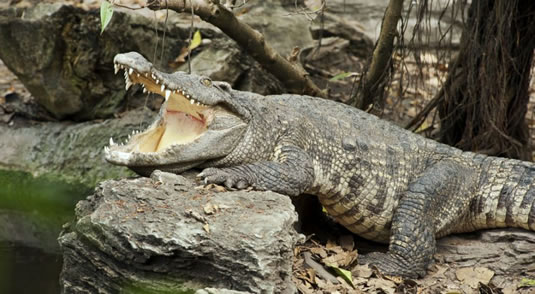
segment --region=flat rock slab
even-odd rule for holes
[[[456,292],[467,293],[483,293],[486,288],[490,287],[498,289],[504,293],[534,293],[533,288],[522,286],[522,279],[535,280],[535,236],[533,232],[518,229],[506,228],[505,229],[483,230],[472,233],[451,235],[438,240],[435,258],[436,263],[432,267],[425,278],[417,281],[420,286],[432,293]]]
[[[294,293],[295,289],[291,281],[294,245],[304,237],[295,231],[297,215],[289,198],[278,193],[249,191],[223,192],[196,186],[194,182],[178,175],[156,171],[151,178],[141,178],[105,181],[96,188],[95,193],[76,205],[76,220],[64,229],[59,239],[64,255],[64,265],[61,277],[63,293],[116,293],[127,290],[156,291],[160,293],[175,293],[181,290],[209,287],[222,288],[259,293]]]

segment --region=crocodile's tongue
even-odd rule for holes
[[[183,112],[168,110],[166,110],[165,118],[165,128],[157,146],[155,151],[157,152],[174,144],[184,144],[192,141],[205,131],[206,127],[203,121]]]

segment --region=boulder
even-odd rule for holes
[[[108,144],[110,137],[119,142],[123,142],[133,130],[142,129],[152,122],[154,115],[153,111],[140,109],[125,113],[123,117],[116,119],[78,123],[66,122],[29,122],[23,119],[15,119],[9,125],[0,123],[0,149],[3,153],[0,157],[0,170],[25,172],[37,177],[47,177],[52,179],[74,184],[81,184],[87,187],[93,187],[97,183],[105,179],[134,175],[123,167],[110,165],[104,160],[103,147]]]
[[[0,57],[11,71],[17,76],[39,103],[55,117],[59,119],[68,118],[80,120],[109,117],[116,111],[125,96],[124,81],[118,76],[114,75],[112,62],[114,55],[120,52],[136,50],[151,57],[155,44],[154,24],[147,18],[136,14],[117,11],[109,28],[101,34],[98,10],[88,11],[73,6],[57,4],[43,4],[27,9],[10,9],[0,12]],[[185,44],[183,30],[170,28],[167,38],[168,43],[177,44],[177,47],[165,46],[165,56],[171,56],[179,50],[180,44]]]
[[[106,181],[98,185],[93,195],[77,204],[75,221],[62,232],[59,241],[63,251],[64,263],[61,278],[63,293],[117,293],[121,291],[154,291],[162,293],[207,287],[221,288],[258,293],[295,293],[295,288],[291,281],[292,274],[293,248],[303,237],[295,231],[297,217],[289,197],[271,192],[239,191],[226,192],[214,187],[196,187],[194,182],[182,176],[155,171],[150,178],[140,178]]]

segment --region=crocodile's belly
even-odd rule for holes
[[[398,197],[395,197],[394,192],[390,193],[386,190],[380,195],[377,190],[360,193],[357,195],[350,191],[344,194],[334,189],[328,189],[330,193],[320,193],[323,191],[316,191],[319,200],[330,216],[345,227],[354,233],[369,240],[385,243],[389,242],[391,223],[394,209],[397,205]]]

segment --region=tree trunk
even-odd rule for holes
[[[443,98],[438,108],[441,124],[440,138],[442,142],[455,146],[464,150],[470,150],[492,155],[531,160],[531,147],[529,143],[529,134],[525,119],[529,97],[528,91],[535,39],[535,1],[526,1],[520,0],[504,1],[474,0],[470,7],[467,24],[462,34],[460,53],[450,67],[449,75],[442,92]]]
[[[376,43],[370,63],[369,67],[361,82],[356,96],[350,104],[364,110],[370,110],[370,112],[379,116],[381,115],[384,109],[385,92],[384,90],[385,86],[389,81],[388,77],[392,67],[392,54],[394,50],[394,39],[397,35],[397,26],[400,19],[403,6],[403,0],[390,0],[389,4],[385,12],[382,23],[380,35]]]

